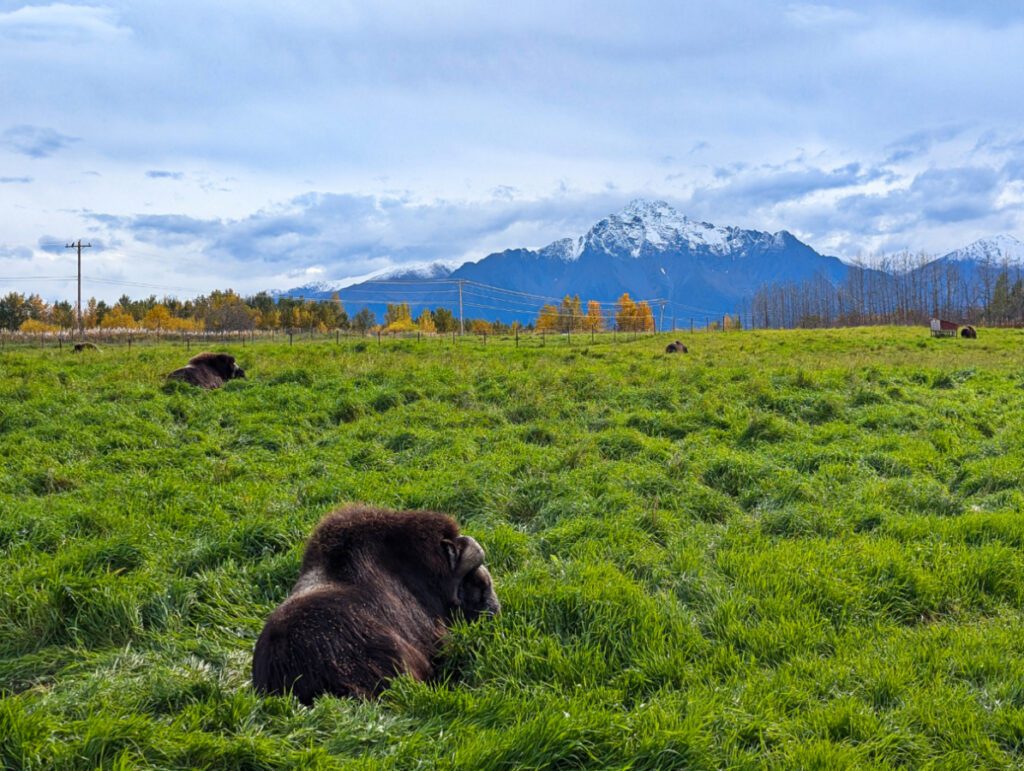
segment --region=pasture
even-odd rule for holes
[[[237,356],[249,376],[210,393],[161,379],[188,358],[181,345],[133,346],[83,354],[7,347],[0,356],[0,767],[15,769],[518,768],[1003,767],[1024,763],[1024,331],[982,329],[977,340],[932,340],[924,328],[681,334],[691,354],[664,356],[668,335],[624,341],[555,340],[515,347],[511,341],[351,341],[217,346]],[[484,546],[504,611],[498,619],[455,627],[442,659],[443,681],[427,685],[399,679],[378,703],[323,698],[310,710],[286,698],[258,698],[249,687],[251,649],[267,615],[296,578],[304,538],[323,514],[346,500],[450,512]]]

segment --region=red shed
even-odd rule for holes
[[[930,323],[931,333],[933,337],[956,337],[959,324],[952,322],[936,318],[932,318]]]

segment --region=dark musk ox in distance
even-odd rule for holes
[[[87,350],[93,350],[98,351],[99,347],[95,344],[91,342],[79,342],[74,344],[73,349],[73,353],[81,353]]]
[[[963,326],[960,333],[962,338],[977,339],[977,334],[976,329],[972,326]]]
[[[245,371],[236,365],[234,356],[223,353],[203,352],[191,358],[187,366],[176,370],[166,376],[170,379],[179,380],[207,389],[219,388],[228,380],[236,378],[245,378]]]
[[[677,340],[667,345],[665,351],[667,353],[688,353],[688,347],[680,341]]]
[[[269,695],[291,692],[306,706],[322,694],[366,698],[378,695],[392,677],[406,673],[421,681],[433,677],[433,660],[447,629],[459,616],[469,621],[500,611],[482,548],[473,538],[460,535],[456,522],[446,515],[427,511],[395,511],[354,504],[323,517],[307,542],[298,580],[286,600],[271,613],[255,646],[252,669],[254,688]]]

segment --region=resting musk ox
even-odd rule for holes
[[[977,339],[977,334],[976,329],[972,326],[966,326],[961,329],[961,337],[964,338]]]
[[[74,344],[73,352],[80,353],[86,350],[100,350],[96,344],[89,342],[80,342]]]
[[[680,341],[676,340],[666,346],[666,353],[688,353],[688,347]]]
[[[483,564],[484,551],[473,538],[460,535],[455,521],[443,514],[426,511],[395,511],[352,504],[322,518],[307,542],[298,579],[286,600],[271,613],[256,644],[252,663],[253,683],[258,692],[273,694],[291,693],[306,706],[321,694],[365,698],[377,695],[386,687],[389,678],[405,673],[423,681],[433,676],[433,658],[447,629],[459,615],[470,621],[484,614],[496,614],[500,608],[489,573]]]
[[[187,366],[177,369],[166,376],[170,379],[181,380],[190,384],[209,389],[221,387],[227,380],[246,377],[244,370],[238,367],[233,356],[223,353],[203,352],[191,358]]]

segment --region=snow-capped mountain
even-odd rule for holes
[[[581,251],[585,248],[604,251],[613,255],[628,253],[635,258],[641,257],[645,251],[662,252],[685,249],[693,252],[706,251],[713,254],[724,255],[746,248],[752,234],[759,239],[775,237],[768,234],[734,228],[717,227],[707,222],[690,220],[662,201],[634,200],[621,211],[600,221],[581,240]]]
[[[414,313],[424,307],[453,306],[453,285],[411,292],[401,281],[419,278],[464,279],[535,296],[518,299],[468,287],[464,299],[466,316],[528,321],[535,318],[543,297],[557,298],[569,293],[590,301],[613,302],[625,291],[637,299],[665,300],[666,313],[680,318],[714,316],[736,311],[764,283],[800,281],[820,275],[831,281],[841,280],[850,268],[835,257],[823,256],[786,231],[773,233],[718,226],[688,218],[663,201],[634,200],[621,211],[603,218],[581,236],[560,239],[540,249],[509,249],[454,269],[436,264],[424,273],[405,269],[342,288],[332,288],[352,309],[366,305],[380,316],[386,302],[409,301]],[[325,296],[317,284],[289,290],[288,295]]]
[[[939,261],[956,262],[974,262],[980,265],[988,264],[994,267],[1001,267],[1005,265],[1015,266],[1024,264],[1024,243],[1012,236],[1004,234],[985,239],[981,239],[941,257]]]

